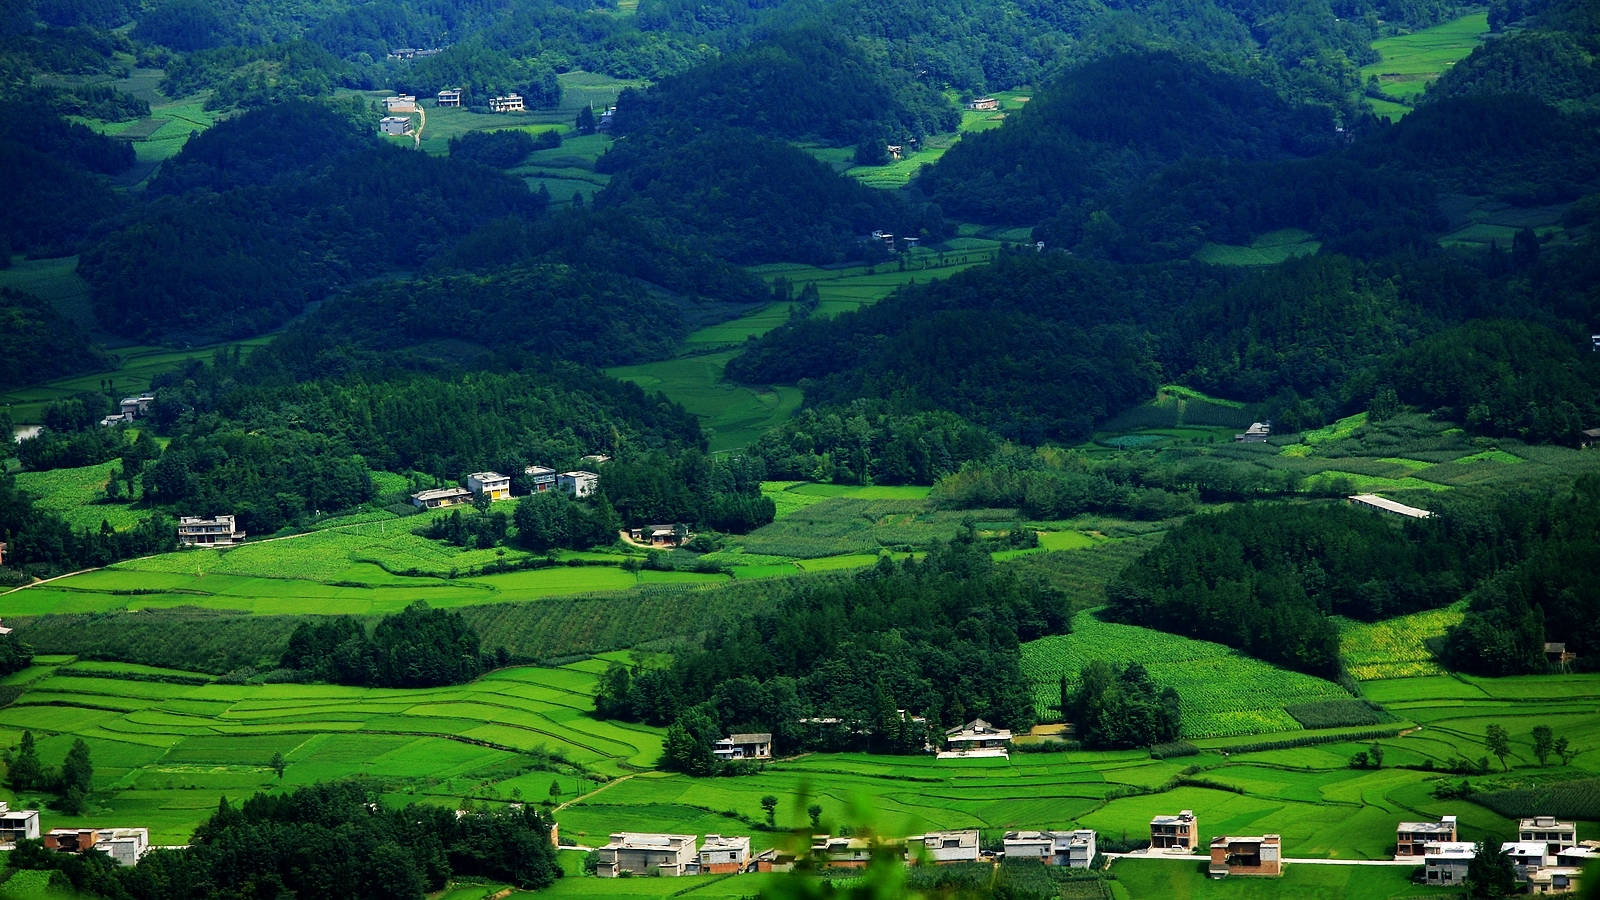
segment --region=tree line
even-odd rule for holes
[[[550,886],[562,873],[551,837],[552,823],[532,803],[519,809],[459,813],[436,803],[394,807],[370,795],[366,786],[350,781],[304,787],[283,795],[257,794],[236,807],[223,798],[216,812],[197,829],[188,847],[176,850],[151,850],[133,867],[120,866],[104,853],[62,853],[45,849],[41,840],[24,840],[8,857],[10,869],[47,871],[81,895],[118,900],[219,900],[261,890],[262,884],[309,899],[420,900],[426,893],[442,889],[452,877],[475,877],[534,890]]]
[[[348,685],[403,688],[431,687],[467,683],[496,664],[494,655],[482,653],[478,633],[464,622],[459,612],[430,609],[424,601],[417,601],[401,612],[381,618],[368,635],[361,621],[351,616],[336,616],[297,625],[281,658],[280,667],[301,672],[316,680]]]

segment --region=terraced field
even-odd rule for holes
[[[23,728],[51,736],[40,741],[40,753],[48,760],[61,756],[76,736],[90,743],[96,768],[96,794],[105,804],[85,817],[148,824],[157,843],[183,843],[195,823],[215,807],[219,792],[236,797],[280,785],[266,764],[277,751],[289,761],[282,787],[350,777],[370,777],[384,789],[457,801],[463,794],[504,799],[514,787],[533,796],[546,796],[552,773],[525,774],[529,752],[542,749],[601,775],[615,776],[654,764],[661,750],[660,730],[595,720],[589,716],[594,675],[607,661],[589,660],[560,668],[517,668],[497,671],[467,686],[423,690],[362,689],[327,685],[268,684],[264,685],[184,684],[126,680],[129,676],[195,678],[194,674],[104,663],[80,663],[67,668],[57,659],[23,673],[29,689],[18,702],[0,711],[0,739],[13,746]],[[51,813],[52,827],[73,821]]]

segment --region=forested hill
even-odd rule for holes
[[[1430,85],[1423,101],[1492,93],[1530,96],[1569,113],[1600,113],[1600,32],[1600,15],[1593,4],[1582,0],[1502,2],[1491,4],[1490,23],[1497,32],[1512,24],[1520,28],[1485,43]]]
[[[980,221],[1013,223],[1034,221],[1100,193],[1122,190],[1184,157],[1255,160],[1313,156],[1335,146],[1334,119],[1329,109],[1290,103],[1256,80],[1215,70],[1202,61],[1160,52],[1124,54],[1094,61],[1063,76],[998,129],[969,135],[920,176],[920,187],[950,214]]]
[[[950,102],[926,84],[890,67],[884,60],[867,56],[845,33],[818,25],[782,32],[722,58],[665,79],[644,91],[627,91],[619,98],[616,129],[624,137],[651,130],[685,136],[728,126],[779,139],[817,139],[841,147],[865,140],[899,142],[956,129],[960,116]]]
[[[871,307],[831,319],[794,321],[753,342],[728,367],[729,376],[752,383],[807,381],[807,404],[826,406],[864,397],[881,399],[900,411],[948,409],[1021,442],[1086,438],[1095,425],[1146,398],[1164,380],[1177,380],[1233,397],[1262,401],[1281,429],[1309,428],[1365,407],[1380,385],[1392,385],[1410,402],[1463,419],[1477,433],[1566,442],[1600,419],[1600,361],[1578,350],[1597,311],[1590,278],[1600,258],[1600,243],[1593,238],[1563,251],[1514,256],[1499,251],[1478,257],[1399,257],[1371,265],[1328,255],[1248,274],[1187,263],[1129,266],[1085,260],[1062,253],[1015,252],[991,266],[927,285],[909,287]]]

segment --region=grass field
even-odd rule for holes
[[[1427,85],[1479,45],[1488,29],[1487,11],[1477,11],[1447,23],[1412,33],[1383,38],[1374,42],[1373,47],[1382,57],[1380,61],[1360,70],[1363,81],[1375,75],[1384,93],[1395,100],[1413,101],[1424,92]],[[1377,109],[1375,104],[1375,111],[1393,120],[1409,108],[1397,103]]]
[[[1136,661],[1144,665],[1159,684],[1173,687],[1182,699],[1183,737],[1190,738],[1291,731],[1301,727],[1282,709],[1287,704],[1346,699],[1350,696],[1332,682],[1276,668],[1216,643],[1193,640],[1141,627],[1102,622],[1090,611],[1077,615],[1072,634],[1039,639],[1023,645],[1023,670],[1032,685],[1040,719],[1047,720],[1060,717],[1052,707],[1060,700],[1059,681],[1064,676],[1074,680],[1081,667],[1094,659],[1120,664]]]
[[[679,356],[670,360],[607,369],[609,375],[635,383],[648,390],[662,392],[697,416],[710,434],[711,450],[720,451],[743,448],[769,429],[784,422],[798,409],[803,398],[798,388],[783,385],[745,386],[724,380],[726,366],[747,338],[763,334],[788,320],[788,303],[774,303],[743,317],[698,330],[688,337]],[[818,315],[833,315],[877,302],[901,285],[947,275],[989,260],[990,250],[926,256],[927,269],[879,271],[867,266],[834,270],[796,264],[760,266],[751,270],[764,277],[785,276],[798,290],[807,283],[816,283],[820,298]],[[565,146],[543,153],[556,154],[567,150]]]
[[[56,511],[75,529],[98,530],[103,521],[118,530],[129,529],[147,515],[124,504],[100,503],[111,471],[121,467],[120,461],[111,461],[99,465],[81,468],[19,473],[15,477],[17,486],[34,497],[36,506]]]
[[[1146,900],[1252,900],[1256,898],[1296,897],[1300,900],[1380,900],[1460,896],[1454,889],[1420,886],[1412,881],[1413,874],[1421,868],[1312,865],[1288,865],[1279,879],[1233,878],[1214,881],[1203,876],[1204,863],[1129,859],[1117,861],[1112,868],[1117,880],[1112,883],[1113,895],[1119,899]]]

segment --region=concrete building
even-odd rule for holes
[[[1244,837],[1216,836],[1210,842],[1210,863],[1208,871],[1211,878],[1220,878],[1232,875],[1242,875],[1275,877],[1281,875],[1281,847],[1280,836],[1275,833],[1260,836]]]
[[[515,93],[493,97],[488,102],[488,107],[491,112],[498,113],[525,111],[524,98]]]
[[[612,131],[614,127],[614,120],[616,112],[616,106],[611,106],[601,112],[598,116],[596,122],[596,132],[604,134]]]
[[[511,494],[510,483],[510,477],[496,472],[489,471],[470,474],[467,479],[467,489],[475,495],[487,495],[490,500],[502,500],[510,498]]]
[[[746,836],[723,836],[715,834],[707,834],[698,851],[698,871],[702,874],[727,874],[744,872],[749,865],[751,860],[751,839]]]
[[[943,750],[937,754],[937,758],[983,758],[987,757],[1010,758],[1007,747],[1013,736],[1009,730],[997,728],[982,719],[977,719],[962,726],[950,729],[946,732]]]
[[[1466,878],[1467,870],[1476,854],[1475,844],[1469,842],[1447,841],[1447,842],[1426,842],[1423,857],[1426,883],[1443,886],[1461,884]]]
[[[472,497],[472,492],[460,487],[449,487],[422,491],[412,494],[413,505],[425,509],[432,509],[456,505],[469,502]]]
[[[772,735],[768,733],[735,733],[717,741],[712,750],[719,760],[772,759]]]
[[[41,838],[39,810],[10,810],[6,802],[0,802],[0,848],[8,848],[20,840]]]
[[[460,107],[462,99],[462,91],[459,89],[446,89],[438,92],[436,96],[436,102],[438,107]]]
[[[1547,845],[1541,841],[1520,841],[1501,845],[1501,851],[1511,859],[1519,881],[1525,881],[1530,874],[1546,866],[1554,864],[1555,856],[1550,853]]]
[[[923,851],[922,857],[933,864],[948,864],[964,862],[977,862],[981,856],[980,833],[977,829],[957,831],[933,832],[908,838],[909,843],[922,845]]]
[[[415,112],[417,108],[416,97],[412,95],[398,95],[391,97],[387,97],[383,100],[386,112],[393,114],[402,112],[407,113]]]
[[[45,834],[43,839],[46,848],[60,852],[87,852],[92,850],[105,853],[113,858],[120,866],[134,866],[149,848],[148,830],[144,828],[122,828],[108,829],[86,828],[56,828]]]
[[[224,546],[240,543],[246,538],[246,532],[237,530],[235,515],[222,515],[214,518],[192,517],[181,517],[177,529],[179,544],[186,546]]]
[[[126,397],[121,400],[119,406],[122,417],[126,420],[131,421],[148,415],[155,400],[153,394],[146,393],[133,397]]]
[[[985,97],[972,100],[965,105],[967,109],[975,111],[997,111],[1000,107],[1000,103],[996,98],[990,97]]]
[[[598,475],[594,473],[585,471],[572,471],[559,474],[557,480],[559,488],[575,498],[581,498],[590,496],[595,492],[598,481]]]
[[[524,474],[528,477],[533,493],[540,493],[555,489],[557,482],[557,474],[554,469],[542,466],[532,465],[524,468]]]
[[[1020,859],[1037,858],[1046,865],[1088,869],[1096,856],[1096,832],[1088,829],[1070,831],[1027,831],[1007,832],[1003,838],[1004,855],[1008,859]]]
[[[1563,850],[1577,846],[1576,833],[1576,824],[1572,822],[1562,822],[1551,816],[1538,816],[1519,820],[1519,842],[1544,842],[1547,846],[1547,855],[1554,856]]]
[[[599,877],[619,877],[623,871],[635,875],[681,876],[689,873],[698,863],[696,852],[696,837],[692,835],[641,833],[615,833],[610,835],[610,842],[599,849],[600,863],[596,873]]]
[[[612,458],[608,455],[602,454],[590,454],[580,458],[580,463],[584,464],[592,468],[596,468],[610,462]]]
[[[1377,511],[1409,518],[1422,519],[1431,518],[1434,514],[1430,511],[1413,507],[1390,500],[1374,494],[1359,494],[1348,497],[1348,501],[1353,505],[1363,507]]]
[[[390,136],[406,136],[411,134],[413,129],[413,120],[408,116],[386,116],[380,120],[380,130],[382,134]]]
[[[1192,810],[1182,810],[1178,815],[1162,815],[1154,817],[1151,822],[1151,847],[1157,849],[1174,850],[1186,853],[1191,852],[1196,848],[1198,840],[1198,827],[1197,820]]]
[[[1581,868],[1564,867],[1548,867],[1529,873],[1527,881],[1528,894],[1563,894],[1577,891],[1583,871]]]
[[[1235,435],[1235,442],[1265,442],[1271,434],[1271,428],[1269,424],[1257,422],[1250,425],[1244,433]]]
[[[1430,843],[1449,843],[1458,841],[1456,816],[1443,816],[1440,822],[1400,822],[1397,827],[1396,857],[1425,856],[1425,846]]]

